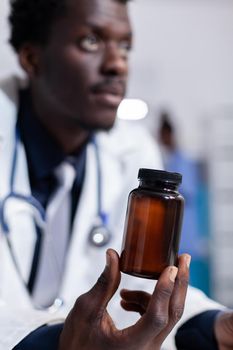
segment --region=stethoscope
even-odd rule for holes
[[[94,146],[95,152],[96,163],[97,177],[97,214],[92,227],[90,230],[88,239],[90,244],[93,246],[98,247],[102,247],[107,245],[111,239],[112,235],[108,227],[108,214],[102,210],[102,179],[101,168],[100,164],[101,164],[99,155],[98,144],[94,135],[92,138],[92,142]]]
[[[18,155],[18,149],[20,141],[20,137],[18,128],[16,126],[15,135],[15,141],[13,153],[13,157],[10,175],[10,190],[8,194],[1,200],[0,207],[0,224],[4,233],[8,236],[10,231],[5,215],[6,207],[7,203],[10,199],[14,199],[22,201],[30,205],[33,210],[34,208],[36,223],[39,227],[43,227],[46,222],[46,214],[44,209],[40,203],[36,198],[31,195],[24,195],[17,192],[14,189],[16,170]],[[108,244],[112,236],[108,227],[108,216],[102,209],[102,189],[100,159],[99,155],[98,144],[94,135],[91,139],[92,144],[94,145],[96,162],[97,174],[97,212],[96,217],[91,228],[88,236],[88,240],[91,245],[97,247],[102,247]]]
[[[31,195],[26,195],[18,193],[14,188],[15,182],[17,161],[18,159],[18,152],[20,141],[20,136],[18,127],[15,128],[15,139],[12,163],[10,174],[9,193],[0,201],[0,225],[4,234],[5,234],[12,258],[17,271],[22,279],[23,280],[15,254],[14,254],[10,239],[10,229],[5,215],[7,203],[12,199],[24,202],[26,204],[28,204],[33,211],[36,226],[43,228],[46,223],[46,212],[38,200]],[[107,245],[111,239],[112,235],[108,227],[108,215],[102,211],[102,190],[100,158],[99,155],[98,145],[95,137],[91,137],[91,141],[94,146],[95,152],[97,175],[97,214],[89,233],[88,238],[88,243],[94,247],[103,247]],[[59,299],[54,302],[60,304]]]
[[[0,224],[2,228],[3,233],[8,237],[10,232],[10,229],[5,216],[6,209],[7,203],[10,199],[14,199],[25,202],[25,203],[29,204],[35,213],[36,222],[39,227],[43,227],[43,226],[46,221],[46,217],[45,210],[37,199],[30,195],[21,194],[15,191],[14,188],[16,170],[18,155],[18,149],[20,141],[19,131],[16,126],[15,133],[15,140],[13,154],[12,164],[10,174],[9,193],[1,200],[0,205]]]

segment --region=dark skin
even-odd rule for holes
[[[25,42],[19,50],[19,59],[22,66],[28,76],[33,104],[37,117],[55,140],[59,143],[64,152],[68,154],[78,150],[86,141],[91,131],[100,129],[109,130],[114,125],[118,105],[125,95],[128,72],[128,55],[131,46],[132,36],[126,5],[113,0],[67,0],[67,9],[64,13],[64,17],[54,22],[48,37],[47,43],[42,45]],[[121,331],[117,330],[106,310],[107,303],[111,298],[118,286],[120,277],[116,252],[110,251],[110,264],[97,284],[91,291],[79,298],[66,321],[60,344],[60,350],[94,350],[116,349],[133,350],[155,350],[159,349],[163,341],[182,314],[188,279],[188,271],[185,267],[185,257],[181,257],[177,278],[175,283],[170,280],[169,268],[165,270],[152,296],[141,292],[122,292],[122,306],[128,310],[140,312],[142,316],[138,323],[128,329]],[[228,350],[233,348],[233,319],[232,312],[219,314],[215,324],[215,334],[220,350]]]
[[[26,44],[22,47],[19,54],[21,63],[29,76],[34,107],[37,115],[46,128],[62,147],[65,152],[70,153],[79,148],[85,141],[92,129],[110,129],[114,123],[118,106],[125,94],[128,71],[128,55],[130,50],[132,37],[126,6],[116,1],[102,0],[89,0],[81,1],[67,0],[67,10],[64,17],[54,23],[47,43],[44,47]]]
[[[119,258],[115,250],[107,250],[107,264],[102,274],[95,285],[90,291],[78,298],[74,307],[71,311],[66,320],[65,325],[60,338],[60,343],[59,350],[110,350],[159,350],[163,342],[182,315],[184,308],[184,303],[188,285],[190,256],[185,254],[179,258],[179,267],[171,266],[166,268],[162,274],[156,286],[152,295],[144,292],[123,290],[121,293],[122,299],[122,307],[126,310],[139,312],[142,316],[137,323],[123,330],[118,330],[115,326],[113,321],[108,313],[107,308],[108,303],[116,291],[120,283]]]

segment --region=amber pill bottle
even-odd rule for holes
[[[141,168],[138,173],[139,187],[131,191],[129,195],[128,202],[120,262],[120,270],[125,273],[140,277],[152,279],[158,279],[161,273],[167,265],[177,265],[178,252],[183,215],[184,203],[184,199],[178,191],[178,187],[182,180],[182,174],[157,170]]]

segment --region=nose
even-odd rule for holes
[[[106,45],[101,68],[101,72],[106,75],[111,76],[126,76],[128,72],[128,57],[127,53],[122,51],[122,50],[117,44],[112,42],[107,45]]]

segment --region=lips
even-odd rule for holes
[[[125,94],[125,83],[122,81],[107,81],[97,84],[92,88],[92,92],[97,103],[108,107],[112,107],[117,108],[122,100]]]
[[[116,95],[109,92],[100,92],[95,94],[95,101],[99,104],[104,106],[109,107],[117,108],[122,100],[123,98],[124,97],[120,95]]]

